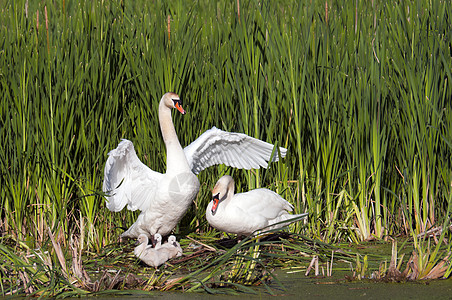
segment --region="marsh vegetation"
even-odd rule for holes
[[[252,292],[250,285],[276,281],[271,272],[276,268],[306,268],[315,256],[326,266],[340,259],[350,261],[356,278],[368,277],[378,269],[380,277],[390,272],[397,281],[408,266],[406,277],[413,279],[450,277],[452,190],[452,88],[452,8],[447,0],[405,1],[388,5],[383,1],[66,1],[36,1],[20,0],[0,2],[0,171],[0,287],[3,295],[69,296],[97,292],[151,289],[218,292]],[[141,160],[155,170],[164,172],[166,159],[156,113],[161,95],[170,90],[181,95],[188,115],[172,117],[183,147],[213,125],[227,131],[241,132],[288,149],[286,158],[262,170],[243,171],[221,166],[205,169],[199,176],[201,191],[175,232],[184,249],[184,257],[170,261],[164,270],[145,269],[132,254],[133,245],[119,242],[119,235],[135,221],[137,213],[108,211],[101,191],[106,154],[124,137],[132,141]],[[266,186],[294,205],[296,213],[309,213],[309,220],[291,225],[286,233],[263,239],[229,240],[208,225],[204,214],[215,182],[225,173],[234,176],[237,192]],[[391,240],[407,241],[411,248],[403,261],[396,245],[385,255],[367,255],[357,246],[353,251],[343,250],[370,242],[391,244]]]

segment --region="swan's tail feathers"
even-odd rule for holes
[[[137,237],[133,234],[131,234],[130,229],[126,231],[120,235],[120,238],[123,239],[134,239]]]
[[[301,214],[294,214],[296,215],[287,214],[283,215],[279,223],[276,223],[279,225],[280,224],[281,227],[286,226],[293,223],[300,221],[305,218],[308,217],[308,213],[303,213]]]
[[[294,220],[295,218],[294,222],[299,221],[304,218],[307,217],[308,217],[309,214],[307,213],[301,213],[303,214],[292,215]]]
[[[142,232],[138,230],[137,229],[136,223],[133,223],[130,228],[121,234],[120,237],[122,239],[134,239],[138,238],[139,235],[145,232]],[[149,238],[149,234],[144,233],[148,236]]]
[[[301,221],[303,219],[308,216],[308,213],[303,213],[294,215],[287,213],[281,215],[276,219],[272,222],[268,224],[268,226],[258,231],[259,234],[265,232],[269,233],[275,231],[291,224],[295,222]]]

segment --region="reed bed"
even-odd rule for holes
[[[239,191],[262,186],[276,191],[295,206],[295,212],[310,212],[307,224],[291,225],[290,231],[325,243],[360,242],[403,235],[411,237],[417,250],[425,249],[429,239],[434,239],[431,263],[447,255],[451,245],[450,224],[452,201],[452,90],[449,82],[452,78],[452,9],[447,0],[405,1],[389,5],[383,1],[126,1],[36,1],[20,0],[0,2],[0,83],[2,90],[0,105],[0,219],[2,264],[0,268],[2,293],[46,293],[38,284],[45,282],[51,296],[68,287],[77,294],[85,288],[63,266],[64,257],[71,257],[71,240],[77,240],[78,253],[101,255],[107,245],[117,244],[119,234],[133,222],[136,212],[110,213],[105,207],[101,189],[107,152],[123,138],[132,140],[140,158],[153,169],[161,172],[165,170],[165,149],[158,125],[157,108],[160,97],[169,90],[181,95],[188,115],[173,117],[182,146],[187,145],[212,125],[228,131],[241,132],[287,148],[288,156],[267,170],[241,171],[222,166],[209,168],[200,174],[201,190],[195,202],[176,230],[181,237],[194,232],[208,237],[215,234],[205,221],[204,212],[210,198],[210,190],[221,175],[228,173],[235,177]],[[17,265],[18,282],[7,281],[11,264]],[[451,273],[450,261],[447,276]]]

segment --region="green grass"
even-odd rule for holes
[[[451,193],[452,114],[450,82],[452,78],[452,9],[446,0],[408,1],[389,5],[380,1],[346,1],[328,2],[328,16],[325,11],[325,1],[240,1],[240,18],[236,1],[65,1],[2,1],[0,3],[0,84],[2,91],[0,106],[0,227],[3,238],[18,249],[52,248],[47,232],[49,227],[59,243],[67,248],[71,236],[82,238],[81,250],[99,254],[105,246],[116,242],[120,233],[131,225],[137,215],[127,211],[113,214],[106,209],[101,193],[104,166],[108,151],[116,147],[122,137],[132,140],[140,158],[153,169],[161,172],[165,171],[165,149],[158,126],[157,107],[162,94],[171,90],[181,95],[188,115],[173,117],[182,146],[187,145],[212,126],[243,133],[289,148],[287,157],[266,170],[244,171],[215,166],[200,173],[201,191],[177,230],[179,234],[192,232],[213,233],[203,217],[213,185],[223,173],[234,174],[239,192],[260,186],[274,189],[295,206],[295,212],[309,212],[308,224],[291,226],[292,231],[326,242],[357,242],[404,234],[415,238],[433,228],[444,229],[435,256],[443,240],[450,241]]]

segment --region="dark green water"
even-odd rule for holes
[[[311,277],[305,277],[302,273],[294,274],[287,274],[279,273],[279,279],[286,285],[287,290],[284,294],[294,299],[358,299],[356,298],[365,299],[452,299],[452,279],[442,280],[436,280],[428,282],[390,283],[380,282],[360,281],[350,282],[343,280],[344,276],[333,276],[333,279],[329,278],[316,279]]]
[[[258,288],[258,295],[246,294],[242,294],[238,296],[218,295],[195,293],[157,292],[155,294],[144,297],[114,297],[114,299],[123,299],[127,300],[136,299],[166,299],[170,300],[189,299],[198,299],[203,300],[210,299],[223,300],[248,299],[252,300],[257,299],[277,299],[281,297],[285,299],[396,299],[452,299],[452,279],[403,283],[392,283],[361,281],[356,281],[352,282],[346,281],[342,274],[336,274],[331,277],[317,278],[304,276],[303,272],[290,274],[284,271],[278,271],[278,277],[281,282],[287,289],[284,290],[277,288],[277,285],[273,285],[277,296],[272,296],[266,292],[265,288]],[[99,300],[112,299],[111,298],[94,298]]]

